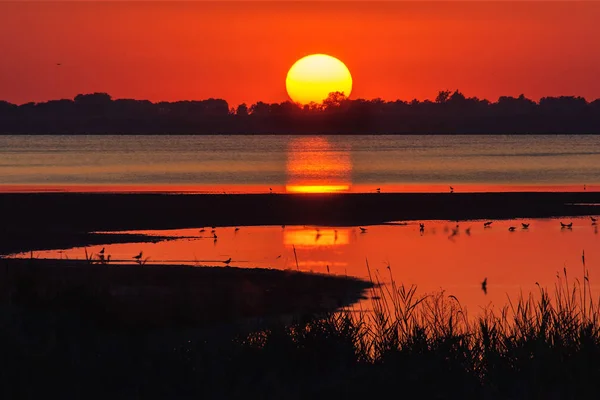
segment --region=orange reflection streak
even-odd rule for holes
[[[343,192],[349,190],[349,185],[286,185],[286,191],[292,193],[326,193]]]
[[[352,165],[350,159],[350,149],[348,145],[338,143],[334,146],[324,137],[303,137],[290,140],[288,148],[288,157],[286,167],[288,178],[288,182],[286,186],[286,191],[300,193],[323,193],[345,191],[350,191]]]
[[[295,229],[287,229],[284,233],[284,245],[288,247],[294,246],[298,248],[311,248],[325,246],[336,246],[349,244],[349,229],[345,228],[337,229],[318,229],[313,230],[299,229]]]

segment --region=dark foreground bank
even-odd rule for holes
[[[70,313],[53,311],[40,307],[26,311],[22,304],[8,304],[0,308],[0,392],[3,398],[226,399],[338,399],[388,398],[391,392],[401,396],[411,394],[427,399],[567,399],[594,398],[600,388],[600,314],[598,301],[591,295],[588,277],[580,277],[583,285],[566,283],[566,271],[553,294],[541,289],[530,298],[513,299],[512,305],[495,314],[490,312],[469,322],[458,301],[443,294],[421,297],[411,288],[396,285],[374,288],[373,313],[363,315],[347,312],[323,315],[301,316],[285,323],[274,320],[253,333],[243,330],[220,330],[216,333],[186,328],[176,324],[152,329],[101,329]]]
[[[12,251],[55,248],[60,246],[46,244],[50,241],[60,241],[63,236],[98,231],[188,228],[206,226],[217,226],[302,224],[331,225],[360,225],[375,224],[389,221],[438,219],[447,220],[527,218],[590,215],[600,214],[600,192],[529,192],[531,193],[391,193],[369,194],[182,194],[24,193],[0,193],[0,254]],[[83,241],[71,245],[100,244]]]
[[[25,310],[74,313],[80,319],[99,328],[115,328],[202,327],[285,314],[313,314],[333,310],[356,302],[371,284],[354,278],[329,275],[306,274],[290,271],[225,267],[202,267],[147,265],[108,265],[76,260],[19,259],[0,259],[0,304],[20,307]]]

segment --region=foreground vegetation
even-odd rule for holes
[[[373,312],[356,312],[349,307],[338,312],[298,317],[288,322],[274,321],[249,334],[239,330],[185,328],[172,324],[150,330],[100,328],[80,316],[75,318],[69,313],[5,304],[0,315],[0,345],[2,357],[1,387],[5,398],[60,394],[67,397],[161,398],[357,398],[412,393],[424,398],[489,398],[493,399],[548,398],[580,398],[600,388],[600,302],[592,297],[587,273],[576,279],[569,277],[565,270],[551,290],[540,287],[538,292],[509,302],[504,308],[469,317],[457,298],[443,293],[419,296],[414,286],[408,287],[394,283],[374,286],[371,290]]]

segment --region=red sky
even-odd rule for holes
[[[77,93],[107,92],[115,97],[174,101],[214,97],[226,99],[233,106],[242,103],[286,101],[285,77],[289,67],[298,59],[310,53],[327,53],[346,62],[355,80],[352,98],[431,99],[442,89],[459,89],[467,95],[496,100],[498,96],[524,94],[531,98],[558,95],[580,95],[592,100],[600,97],[600,2],[441,2],[298,2],[249,2],[78,2],[62,3],[0,2],[0,98],[17,103],[74,97]]]

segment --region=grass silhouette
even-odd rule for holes
[[[372,310],[362,311],[347,307],[335,312],[296,314],[285,319],[275,318],[250,331],[223,325],[205,329],[191,329],[170,324],[150,330],[129,329],[123,330],[98,329],[65,312],[47,312],[42,309],[18,313],[14,305],[2,307],[0,338],[4,366],[0,384],[4,395],[13,398],[16,394],[34,396],[58,393],[64,396],[171,398],[355,398],[386,395],[390,392],[417,393],[424,398],[580,398],[597,390],[600,382],[600,301],[593,297],[583,254],[583,275],[576,278],[570,277],[565,268],[552,289],[538,287],[538,291],[512,299],[499,309],[486,309],[478,316],[468,316],[457,298],[444,292],[419,296],[416,286],[397,284],[390,276],[391,284],[381,284],[379,276],[370,276],[374,285],[370,290]]]

